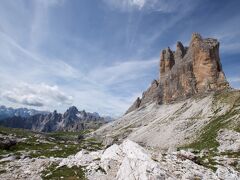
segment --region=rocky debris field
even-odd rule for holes
[[[107,148],[102,148],[104,147],[93,139],[85,139],[84,131],[80,134],[65,132],[60,132],[49,134],[42,134],[16,129],[0,128],[1,137],[12,139],[17,143],[6,149],[1,146],[0,167],[0,179],[12,180],[13,179],[32,179],[36,180],[41,179],[79,179],[102,180],[110,180],[114,179],[121,180],[133,180],[137,179],[141,180],[158,179],[203,179],[207,180],[212,179],[221,180],[223,179],[236,180],[240,179],[240,165],[239,142],[239,133],[235,131],[224,129],[219,130],[218,135],[216,139],[219,143],[218,150],[208,149],[199,150],[187,148],[170,149],[166,152],[161,152],[157,149],[149,147],[143,147],[133,141],[126,139],[120,144],[114,144]]]
[[[230,151],[233,152],[240,152],[240,133],[230,130],[224,129],[220,131],[219,131],[217,139],[218,143],[219,141],[220,146],[218,148],[219,151],[222,152]]]
[[[144,148],[129,139],[123,141],[120,145],[115,144],[105,149],[96,148],[95,150],[91,149],[83,148],[75,154],[73,150],[72,155],[60,156],[62,157],[52,156],[42,155],[38,157],[33,156],[28,152],[23,150],[4,154],[2,153],[0,161],[0,179],[35,179],[80,179],[103,180],[114,179],[123,180],[142,179],[140,180],[157,179],[223,179],[238,180],[240,177],[239,169],[240,165],[240,161],[239,152],[235,152],[229,149],[222,149],[213,156],[210,151],[205,150],[199,151],[191,149],[179,149],[176,151],[169,150],[168,152],[162,153],[156,150],[149,148]],[[218,139],[224,132],[224,137],[231,136],[231,134],[237,132],[227,131],[226,129],[219,131]],[[38,142],[51,144],[52,142],[45,140],[38,141]],[[238,146],[238,142],[233,142],[232,147]],[[49,149],[49,151],[57,151],[53,148],[55,150]],[[221,143],[219,147],[223,146]]]
[[[59,167],[66,166],[70,168],[73,167],[85,167],[85,172],[88,179],[97,180],[101,179],[104,180],[109,179],[127,180],[125,179],[133,180],[138,179],[142,180],[157,179],[205,179],[205,180],[214,179],[218,180],[223,179],[236,180],[240,178],[240,174],[235,167],[230,164],[220,161],[221,158],[225,158],[225,160],[230,162],[232,159],[226,156],[222,156],[219,153],[215,158],[216,161],[214,169],[202,164],[200,159],[203,158],[206,164],[208,160],[207,157],[208,152],[206,151],[196,152],[183,150],[161,154],[161,153],[155,151],[147,150],[140,146],[136,143],[126,139],[122,144],[118,145],[115,144],[104,150],[91,152],[83,150],[74,155],[65,158],[60,162]],[[240,166],[239,156],[236,161]]]
[[[102,145],[93,138],[86,138],[85,134],[90,131],[70,132],[39,133],[26,130],[1,127],[0,128],[0,179],[8,180],[17,179],[58,179],[62,177],[72,177],[76,179],[78,177],[84,177],[84,174],[81,168],[79,167],[75,170],[63,167],[61,170],[55,170],[55,166],[56,166],[60,163],[62,159],[67,157],[70,155],[75,154],[83,149],[85,149],[89,151],[93,151],[102,149]],[[75,173],[75,171],[79,172],[81,173]]]

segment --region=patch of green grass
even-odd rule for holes
[[[7,154],[8,154],[8,151],[6,150],[0,149],[0,156]]]
[[[68,157],[70,155],[75,154],[83,148],[79,145],[68,144],[67,146],[62,145],[58,145],[58,147],[57,149],[53,147],[52,148],[44,149],[46,148],[39,149],[30,153],[30,156],[33,157],[38,157],[42,156],[47,157]]]
[[[240,91],[218,91],[220,92],[216,92],[214,95],[214,100],[221,103],[225,103],[229,105],[233,105],[232,106],[239,100],[240,96]]]
[[[236,118],[236,115],[240,114],[239,108],[240,104],[240,91],[232,92],[234,93],[230,92],[226,91],[227,92],[220,92],[215,94],[214,97],[214,105],[218,105],[220,103],[225,103],[230,105],[230,110],[226,113],[225,114],[220,116],[216,116],[217,113],[222,110],[220,108],[216,108],[214,112],[215,116],[212,117],[210,121],[201,131],[201,132],[195,142],[193,142],[182,147],[179,147],[179,149],[193,149],[199,151],[205,149],[209,150],[207,151],[209,152],[202,157],[197,156],[196,163],[211,169],[215,172],[217,163],[214,159],[215,156],[219,156],[225,155],[229,157],[230,158],[239,158],[240,156],[240,152],[232,152],[218,153],[217,148],[219,144],[216,139],[218,134],[218,130],[225,128],[233,129],[239,132],[240,132],[240,126],[235,125],[236,128],[232,128],[235,123],[233,118],[237,119]],[[208,161],[204,160],[208,159]]]
[[[217,164],[215,160],[213,159],[214,155],[210,154],[209,155],[201,157],[197,157],[196,161],[194,162],[196,163],[207,168],[211,169],[215,172],[217,170],[216,166]],[[207,159],[208,159],[208,162],[204,161]]]
[[[42,157],[40,156],[49,157],[66,157],[70,155],[75,154],[82,149],[86,149],[94,151],[99,150],[103,148],[102,144],[93,138],[83,139],[78,137],[90,132],[91,131],[87,130],[76,132],[66,132],[62,131],[50,133],[39,133],[21,129],[17,129],[11,128],[0,127],[0,133],[7,135],[11,134],[18,138],[27,138],[23,141],[18,143],[14,146],[7,150],[0,149],[0,155],[11,154],[20,156],[23,153],[29,153],[30,157]]]
[[[81,130],[83,131],[74,132],[60,131],[48,133],[46,133],[47,137],[56,138],[54,139],[61,140],[77,140],[79,136],[81,136],[91,132],[90,130]]]
[[[224,128],[228,128],[230,124],[231,118],[238,114],[240,114],[239,110],[235,107],[239,107],[239,103],[240,99],[237,95],[239,95],[239,91],[238,94],[235,96],[237,96],[237,100],[236,98],[233,100],[232,97],[228,97],[230,96],[227,91],[225,94],[216,94],[215,97],[216,102],[217,100],[218,102],[221,97],[221,101],[234,101],[230,103],[232,103],[232,108],[225,114],[220,116],[214,117],[210,120],[210,124],[209,122],[203,129],[202,132],[196,141],[192,143],[185,146],[183,147],[186,148],[190,148],[202,150],[203,149],[208,149],[213,148],[215,151],[219,144],[216,139],[217,135],[219,130]]]
[[[41,143],[36,145],[29,143],[19,143],[19,144],[9,150],[2,150],[0,151],[0,155],[8,154],[11,153],[15,155],[19,154],[20,155],[22,154],[19,152],[24,152],[24,151],[29,153],[30,157],[34,157],[32,158],[44,156],[45,157],[67,157],[70,155],[75,154],[80,151],[80,150],[85,149],[92,151],[103,149],[101,144],[87,143],[89,144],[80,143],[82,144],[47,144]],[[59,148],[55,148],[56,145]]]
[[[83,148],[84,149],[91,150],[89,151],[94,151],[103,149],[104,146],[103,146],[101,142],[100,142],[94,138],[90,138],[83,140],[82,144]]]
[[[13,128],[9,128],[1,126],[0,127],[0,134],[7,135],[11,134],[19,137],[25,137],[34,136],[32,135],[37,134],[29,130],[23,129]]]
[[[235,131],[240,133],[240,120],[236,125],[236,127],[234,129]]]
[[[81,167],[74,166],[70,168],[66,167],[68,166],[57,167],[57,165],[55,164],[50,165],[47,169],[42,172],[42,176],[41,176],[43,180],[58,180],[62,179],[69,180],[86,180],[85,174],[83,168]]]
[[[190,144],[185,146],[185,148],[190,148],[202,150],[203,149],[207,149],[214,148],[216,149],[219,145],[219,144],[216,140],[217,134],[219,130],[227,124],[227,122],[223,120],[226,120],[227,116],[229,116],[227,113],[226,115],[218,117],[214,119],[207,125],[205,127],[202,131],[203,132],[198,139],[198,140]]]
[[[81,150],[82,149],[84,149],[93,150],[93,151],[102,149],[102,144],[92,140],[91,141],[85,140],[82,141],[78,143],[70,142],[61,142],[55,141],[55,143],[50,143],[52,144],[46,143],[26,142],[22,142],[17,145],[13,148],[10,150],[13,152],[24,151],[29,151],[31,157],[38,157],[42,156],[49,157],[66,157],[70,155],[75,154]]]
[[[220,153],[220,155],[227,156],[230,158],[240,158],[240,152],[237,152],[228,151]]]

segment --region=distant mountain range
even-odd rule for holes
[[[51,112],[43,111],[39,111],[34,109],[22,108],[17,108],[15,109],[11,107],[7,107],[3,105],[1,105],[0,108],[0,120],[8,118],[15,117],[13,116],[27,118],[34,115],[39,114],[47,114]]]
[[[28,129],[41,132],[64,131],[77,131],[85,129],[95,129],[108,122],[112,120],[112,118],[108,116],[106,117],[101,117],[98,113],[94,112],[94,113],[87,112],[84,110],[80,111],[74,106],[70,107],[66,112],[62,114],[55,111],[51,113],[50,112],[40,111],[24,108],[15,109],[11,108],[7,108],[4,106],[0,106],[0,125],[3,126],[15,128],[19,128]]]

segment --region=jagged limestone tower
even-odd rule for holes
[[[214,91],[223,90],[221,89],[229,88],[229,84],[226,79],[222,67],[220,60],[219,53],[219,43],[216,39],[210,38],[203,39],[199,33],[193,33],[190,43],[189,47],[184,47],[181,42],[177,42],[176,51],[172,51],[169,47],[161,52],[160,61],[160,76],[158,80],[154,80],[148,90],[143,93],[142,98],[138,98],[132,106],[128,109],[127,113],[149,102],[155,101],[160,104],[173,102],[173,101],[186,99],[196,94],[206,93]]]

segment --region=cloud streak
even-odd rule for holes
[[[229,81],[232,83],[240,83],[240,77],[233,77],[229,78]]]
[[[170,0],[102,0],[111,7],[118,9],[122,11],[142,10],[147,11],[156,11],[164,13],[170,13],[176,11],[184,6],[187,8],[187,3],[191,2],[188,0],[181,0],[183,1],[174,0],[168,1]]]
[[[149,60],[138,60],[124,62],[115,64],[111,66],[105,67],[99,67],[95,68],[89,73],[88,77],[96,82],[100,82],[105,84],[106,85],[116,85],[123,82],[139,79],[147,76],[147,71],[152,68],[156,67],[156,64],[157,66],[159,60],[157,59],[151,59]]]
[[[132,8],[141,9],[145,6],[146,2],[146,0],[104,0],[104,2],[111,6],[115,8],[118,8],[125,11],[126,10],[130,10]]]
[[[45,42],[48,37],[48,35],[49,29],[48,31],[49,25],[49,20],[48,22],[49,13],[50,9],[54,7],[63,5],[64,4],[64,0],[33,0],[33,5],[34,11],[32,21],[30,28],[30,39],[29,48],[34,50],[38,48],[42,43],[43,42]],[[41,32],[40,30],[41,28]]]

